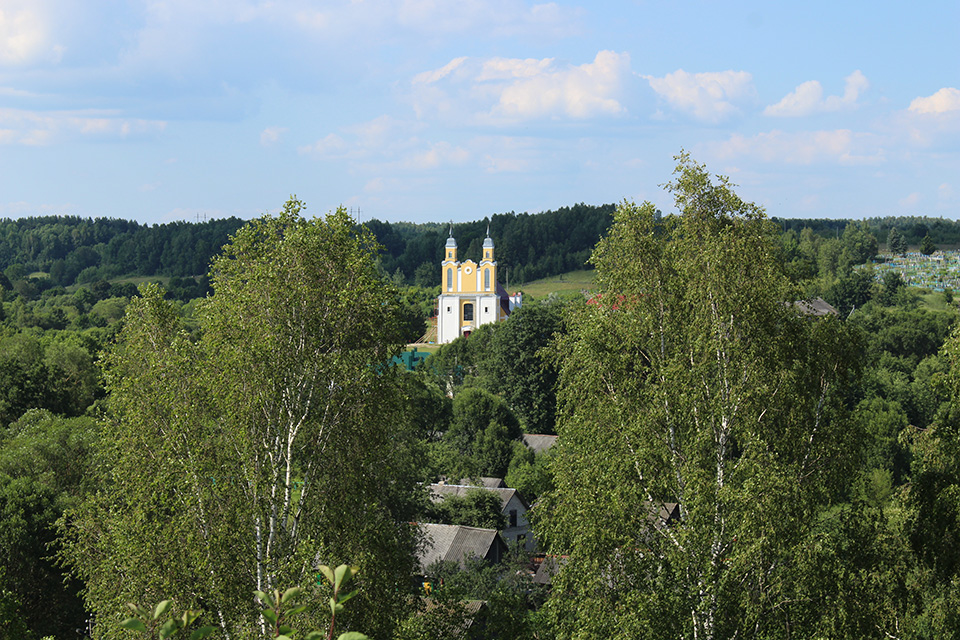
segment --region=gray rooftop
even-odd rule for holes
[[[422,571],[439,561],[454,562],[464,569],[467,557],[487,558],[491,552],[491,548],[498,543],[505,546],[496,530],[455,525],[433,524],[418,524],[424,534],[425,544],[418,559]],[[499,560],[498,553],[494,559]]]
[[[470,490],[479,489],[485,490],[497,494],[501,501],[501,508],[505,509],[507,505],[516,494],[528,509],[528,506],[521,496],[518,495],[516,489],[501,487],[480,487],[469,485],[430,484],[431,498],[434,502],[438,502],[448,496],[455,495],[461,497],[465,497]]]
[[[838,315],[839,311],[820,297],[811,299],[798,301],[793,304],[802,314],[809,316],[815,316]]]
[[[479,477],[477,478],[465,478],[455,481],[444,478],[437,484],[444,485],[458,485],[478,487],[489,488],[500,488],[507,487],[503,479],[494,477]]]
[[[522,436],[524,444],[527,446],[537,454],[549,449],[556,443],[557,436],[553,435],[537,434],[525,434]]]

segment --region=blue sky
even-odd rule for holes
[[[493,213],[547,210],[580,202],[652,201],[668,212],[671,202],[658,185],[668,180],[680,149],[737,183],[739,195],[764,206],[770,216],[854,218],[893,215],[960,217],[960,2],[701,2],[689,0],[537,3],[513,0],[0,0],[0,218],[54,214],[118,217],[150,223],[236,215],[246,219],[277,209],[294,193],[318,216],[341,204],[370,219],[417,222],[478,220]]]

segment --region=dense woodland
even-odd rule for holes
[[[648,204],[580,205],[540,214],[502,214],[452,228],[467,257],[477,258],[489,224],[503,276],[516,288],[526,281],[585,267],[596,268],[596,289],[588,296],[530,298],[508,319],[443,347],[412,373],[387,364],[405,342],[420,334],[433,306],[447,226],[369,222],[361,229],[342,211],[309,221],[295,199],[280,214],[245,224],[238,220],[146,226],[120,221],[54,217],[0,222],[0,638],[127,638],[125,602],[151,605],[170,597],[178,609],[197,608],[217,638],[270,638],[251,593],[300,585],[314,603],[295,620],[298,629],[325,629],[330,617],[316,564],[356,563],[358,594],[337,617],[337,630],[355,629],[377,638],[647,638],[940,638],[960,635],[960,389],[958,309],[952,294],[909,289],[895,273],[878,280],[870,267],[885,251],[960,244],[960,224],[938,219],[774,220],[684,156],[670,184],[677,210],[663,213]],[[496,503],[481,491],[438,506],[426,498],[424,482],[484,476],[502,477],[534,503],[534,527],[543,551],[564,561],[550,589],[530,582],[528,557],[517,551],[502,565],[434,566],[427,577],[442,585],[425,611],[414,580],[415,521],[502,527]],[[537,455],[521,443],[522,433],[559,434],[557,447]],[[487,601],[486,622],[464,632],[465,601]],[[825,298],[840,313],[814,318],[793,302]],[[652,504],[679,502],[680,518],[666,526],[651,517]]]

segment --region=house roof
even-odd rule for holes
[[[489,607],[486,600],[463,600],[458,602],[463,609],[464,617],[459,624],[448,630],[453,634],[448,637],[455,639],[465,638],[470,629],[475,623],[476,619]],[[439,607],[444,606],[432,598],[423,598],[425,604],[424,613],[427,613]]]
[[[519,499],[525,508],[529,509],[529,506],[516,489],[504,487],[481,487],[470,485],[430,484],[431,498],[434,502],[438,502],[449,496],[453,495],[464,497],[471,490],[479,488],[497,494],[501,501],[501,509],[505,511],[509,502],[515,496]]]
[[[662,502],[658,501],[652,504],[646,500],[644,503],[648,510],[647,520],[656,528],[660,529],[668,525],[680,520],[680,507],[679,503],[673,502]]]
[[[556,443],[557,436],[553,435],[537,434],[524,434],[522,437],[524,443],[537,454],[549,449]]]
[[[443,485],[458,485],[478,487],[489,488],[502,488],[507,486],[502,478],[488,477],[480,477],[478,478],[464,478],[457,481],[453,481],[443,478],[436,484]]]
[[[417,557],[422,571],[439,561],[456,562],[461,568],[465,568],[466,559],[471,556],[485,558],[490,554],[492,546],[500,544],[505,550],[506,546],[496,530],[455,525],[429,524],[422,523],[418,525],[424,534],[425,545]]]
[[[839,311],[820,297],[814,299],[795,301],[794,306],[803,314],[809,316],[814,316],[839,315]]]
[[[543,558],[538,567],[533,579],[534,584],[540,584],[551,585],[553,577],[559,572],[561,568],[568,560],[566,556],[547,555]]]

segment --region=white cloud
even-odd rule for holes
[[[724,160],[741,157],[750,157],[764,162],[803,165],[811,165],[816,163],[861,164],[878,164],[886,158],[878,138],[871,134],[860,134],[844,129],[840,130],[791,133],[775,130],[750,137],[734,134],[725,142],[708,146],[715,155]]]
[[[288,132],[288,128],[272,126],[264,129],[260,135],[260,144],[263,146],[270,146],[279,142],[284,133]]]
[[[956,151],[960,142],[960,90],[946,86],[930,96],[918,97],[912,100],[908,108],[892,114],[885,123],[891,136],[906,146],[915,149],[934,149]]]
[[[413,104],[419,117],[433,116],[491,124],[507,124],[544,118],[561,118],[582,119],[622,114],[626,109],[620,102],[623,80],[631,74],[629,54],[609,51],[599,51],[592,62],[579,65],[559,62],[552,58],[536,59],[493,58],[487,59],[457,58],[439,69],[420,73],[413,80]]]
[[[375,177],[375,178],[368,180],[364,186],[364,191],[370,193],[382,192],[386,189],[386,185],[385,181],[383,177]]]
[[[347,148],[345,141],[337,134],[331,133],[323,138],[318,140],[314,144],[299,147],[298,151],[303,154],[313,154],[321,156],[331,156],[340,157]]]
[[[51,42],[51,24],[44,12],[44,3],[30,2],[19,0],[5,0],[0,7],[0,65],[21,65],[35,62],[40,59],[46,59],[53,62],[59,62],[65,47]]]
[[[432,145],[426,150],[412,154],[402,161],[402,166],[409,169],[421,170],[438,168],[442,166],[459,165],[465,164],[470,159],[470,153],[464,148],[452,145],[446,142],[441,142]]]
[[[84,111],[38,112],[15,109],[0,109],[0,143],[33,146],[47,145],[70,137],[105,138],[125,138],[135,135],[148,135],[162,132],[166,126],[165,121],[124,118],[113,112]]]
[[[488,155],[484,157],[482,164],[485,171],[489,173],[519,173],[528,171],[531,167],[530,161],[526,158],[497,156]]]
[[[944,114],[957,111],[960,111],[960,90],[950,87],[942,88],[931,96],[914,98],[909,107],[909,111],[915,114],[934,115]]]
[[[475,79],[479,82],[503,80],[511,80],[519,78],[532,78],[548,72],[554,63],[554,58],[534,59],[530,58],[526,59],[494,58],[483,62],[481,70]]]
[[[449,76],[462,67],[467,58],[465,57],[459,57],[452,60],[441,68],[435,70],[423,72],[416,75],[413,79],[413,84],[433,84]]]
[[[560,115],[580,119],[603,115],[618,115],[626,110],[617,99],[620,92],[622,78],[629,73],[629,55],[606,51],[600,51],[593,62],[573,67],[550,71],[548,66],[541,65],[535,68],[528,64],[516,67],[523,75],[516,81],[505,87],[501,93],[498,105],[494,109],[494,114],[525,119]]]
[[[710,122],[719,122],[739,112],[735,104],[754,97],[755,93],[750,72],[732,71],[696,73],[692,74],[680,69],[661,78],[650,76],[642,76],[659,96],[675,108],[690,114],[699,120]]]
[[[418,130],[423,128],[422,124],[399,120],[388,115],[381,115],[371,120],[353,125],[344,127],[344,132],[356,136],[356,146],[369,151],[382,151],[397,145],[399,141],[409,137]]]
[[[922,201],[922,197],[920,193],[914,192],[898,200],[899,206],[903,209],[913,209]]]
[[[818,81],[809,81],[802,84],[776,104],[767,106],[764,110],[764,115],[779,117],[800,117],[822,112],[830,112],[854,108],[862,92],[869,88],[869,82],[858,69],[845,78],[845,90],[843,96],[829,96],[823,99],[823,88]]]

